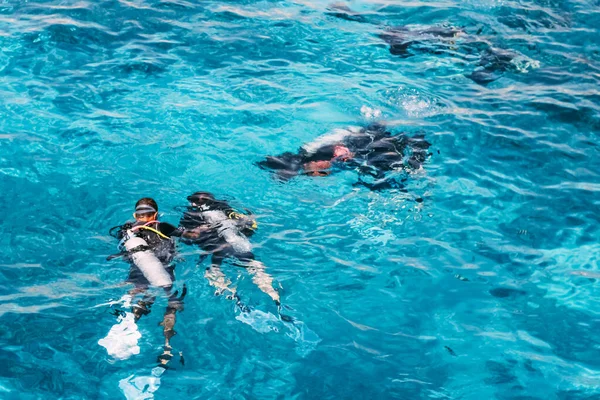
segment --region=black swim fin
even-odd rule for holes
[[[278,311],[280,319],[284,322],[294,323],[295,319],[291,316],[282,313],[282,309],[285,308],[280,303],[278,306]],[[290,307],[286,306],[285,307],[286,309],[291,309]]]
[[[235,303],[242,313],[249,313],[252,309],[247,305],[241,301],[240,297],[236,294],[232,296],[232,299],[235,300]]]

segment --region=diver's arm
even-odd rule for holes
[[[176,228],[172,225],[168,223],[159,223],[159,230],[164,234],[170,237],[175,237],[187,239],[196,239],[200,237],[200,236],[211,228],[207,225],[201,225],[196,227],[192,229],[187,229],[181,226]]]
[[[197,239],[205,233],[209,232],[211,228],[207,225],[201,225],[192,229],[187,229],[180,227],[179,229],[181,232],[180,238],[181,237],[185,239]]]
[[[419,169],[426,160],[429,155],[428,150],[431,144],[424,139],[424,135],[420,134],[412,137],[408,139],[408,143],[412,151],[412,153],[407,162],[410,167],[414,169]]]
[[[161,232],[163,234],[169,237],[179,237],[181,236],[183,231],[180,229],[168,223],[164,222],[159,222],[157,228],[157,230]]]
[[[277,156],[268,156],[262,161],[255,163],[262,169],[267,169],[273,171],[276,178],[282,181],[286,181],[296,176],[301,168],[303,157],[302,155],[287,152]]]
[[[106,261],[111,261],[115,259],[121,257],[123,257],[127,256],[128,253],[125,251],[121,251],[121,252],[109,255],[108,257],[107,255]]]

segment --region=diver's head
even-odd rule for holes
[[[326,176],[330,174],[331,162],[329,161],[312,161],[302,165],[306,175],[311,176]]]
[[[305,174],[309,176],[326,176],[331,174],[332,163],[349,161],[354,155],[349,148],[342,144],[336,144],[336,145],[324,147],[316,154],[320,156],[320,159],[307,162],[302,165]]]
[[[213,194],[209,192],[205,192],[199,191],[187,197],[187,199],[193,207],[194,206],[199,206],[206,203],[207,202],[216,200]]]
[[[156,220],[158,213],[158,206],[155,200],[151,198],[142,198],[136,203],[135,207],[135,211],[133,215],[137,222],[148,222]]]
[[[353,155],[349,148],[343,145],[335,145],[333,151],[333,159],[341,161],[346,161],[353,157]]]

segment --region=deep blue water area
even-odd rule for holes
[[[388,0],[343,2],[318,1],[3,0],[0,4],[0,399],[11,399],[596,399],[600,398],[599,230],[600,214],[600,3],[596,0]],[[252,239],[256,254],[281,288],[282,302],[296,322],[280,321],[275,306],[241,267],[223,266],[254,313],[246,315],[224,296],[216,296],[203,275],[209,260],[200,261],[201,249],[179,243],[175,286],[188,288],[184,311],[177,314],[171,367],[158,377],[152,372],[164,347],[160,322],[167,299],[159,295],[150,315],[138,321],[140,354],[119,361],[98,344],[118,319],[112,313],[131,286],[124,284],[129,268],[124,260],[105,260],[118,246],[107,230],[130,219],[137,199],[148,195],[158,200],[162,220],[177,224],[188,194],[205,189],[257,215],[259,227]],[[335,129],[367,125],[373,121],[384,123],[396,134],[424,134],[432,152],[422,169],[408,174],[405,190],[373,191],[358,185],[355,171],[343,171],[324,178],[299,177],[283,183],[255,164],[266,156],[291,151]],[[411,47],[408,54],[392,54],[382,35],[402,25],[412,33],[432,27],[458,27],[463,32],[452,40],[432,38]],[[484,83],[472,79],[478,70],[492,78]],[[508,52],[510,60],[500,67],[497,54]]]

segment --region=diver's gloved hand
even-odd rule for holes
[[[178,228],[178,231],[180,231],[179,235],[186,243],[193,244],[197,240],[201,239],[203,235],[210,232],[211,227],[207,225],[200,225],[191,229],[186,229],[182,227]]]

